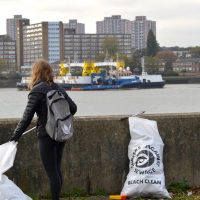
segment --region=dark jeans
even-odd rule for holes
[[[52,196],[52,200],[59,200],[59,198],[62,186],[63,180],[61,172],[61,161],[63,152],[64,144],[66,143],[62,142],[57,142],[49,137],[42,137],[44,138],[39,138],[39,143],[40,155],[45,169],[48,177],[49,179]]]

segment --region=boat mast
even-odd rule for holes
[[[71,75],[71,68],[70,64],[71,60],[70,62],[70,56],[68,56],[68,65],[67,63],[69,70],[68,75]]]
[[[144,61],[144,57],[145,56],[141,57],[141,63],[142,71],[142,75],[145,76],[147,75],[147,72],[145,72],[145,66]]]

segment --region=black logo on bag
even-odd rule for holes
[[[154,155],[153,154],[153,153],[148,150],[141,150],[137,155],[135,163],[134,163],[136,167],[141,168],[149,167],[150,166],[154,163],[155,159]]]
[[[156,170],[155,168],[160,166],[161,161],[160,160],[160,156],[159,152],[156,148],[156,147],[149,145],[145,145],[147,146],[139,146],[135,149],[133,151],[132,158],[131,156],[130,163],[130,168],[133,169],[134,167],[134,172],[141,174],[151,174],[155,172]]]

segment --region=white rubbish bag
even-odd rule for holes
[[[24,194],[20,188],[15,185],[12,181],[7,178],[7,176],[3,175],[2,174],[2,178],[0,182],[0,200],[32,200],[31,198]]]
[[[1,145],[0,146],[0,200],[32,200],[32,199],[23,193],[21,189],[16,186],[12,181],[7,178],[8,177],[2,174],[12,167],[14,162],[17,150],[17,142],[13,141],[10,142],[5,143]],[[23,135],[31,131],[37,127],[34,127],[29,130],[23,133]]]
[[[165,186],[165,180],[163,168],[163,149],[164,145],[162,140],[159,134],[156,121],[149,120],[136,117],[129,117],[129,127],[131,136],[131,140],[128,147],[129,167],[129,172],[128,174],[122,190],[120,195],[125,195],[129,197],[133,197],[135,198],[139,197],[160,198],[171,198]]]
[[[17,142],[11,141],[13,142],[8,142],[1,145],[0,146],[0,180],[1,182],[2,174],[5,172],[13,166],[14,161],[17,150]]]
[[[18,142],[12,141],[10,141],[1,145],[0,146],[0,180],[1,182],[2,174],[12,167],[14,162],[17,150],[17,146]],[[23,133],[23,135],[24,135],[33,130],[37,127],[36,126]]]

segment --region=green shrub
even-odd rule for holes
[[[165,76],[179,76],[179,73],[175,71],[171,70],[168,71],[163,73],[162,75]]]

